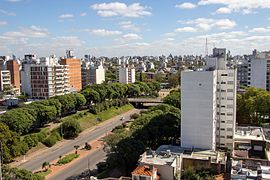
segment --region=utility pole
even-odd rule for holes
[[[89,173],[88,171],[89,177],[90,179],[91,175],[90,164],[90,159],[88,157],[88,169]]]
[[[3,154],[2,151],[3,153],[2,148],[2,142],[0,139],[0,180],[3,180],[2,173],[2,158]]]

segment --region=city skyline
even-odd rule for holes
[[[47,1],[35,0],[1,0],[0,5],[0,51],[2,55],[9,55],[14,54],[21,57],[25,54],[30,53],[38,54],[38,56],[47,56],[54,54],[64,57],[66,49],[74,49],[78,57],[87,54],[98,56],[146,55],[159,55],[163,54],[167,55],[171,53],[175,55],[190,54],[205,55],[205,39],[208,38],[209,55],[213,47],[224,47],[230,50],[234,55],[239,54],[251,53],[252,49],[265,50],[269,50],[270,41],[270,18],[269,13],[270,5],[270,1],[266,0],[236,0],[185,0],[187,1],[178,0],[164,1],[142,0],[134,1],[128,0],[110,1],[106,0],[102,1],[95,0],[91,1],[83,1],[63,0],[55,1],[51,0]]]

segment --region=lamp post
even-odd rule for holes
[[[88,158],[88,169],[89,179],[91,176],[90,163],[90,158]]]

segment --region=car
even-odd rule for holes
[[[125,119],[123,116],[120,118],[121,121]]]

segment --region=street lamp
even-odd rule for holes
[[[88,158],[88,169],[89,173],[88,171],[89,177],[90,179],[91,175],[90,164],[90,158]]]

